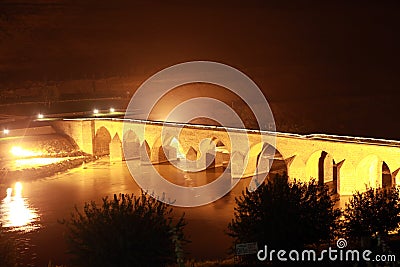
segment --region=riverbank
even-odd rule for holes
[[[10,170],[5,168],[0,170],[0,185],[8,186],[18,181],[30,181],[51,176],[55,174],[61,173],[80,166],[83,164],[96,160],[96,157],[89,155],[82,155],[78,156],[61,158],[60,161],[35,167],[28,168],[17,170]],[[42,159],[46,160],[50,158],[35,158],[36,161]]]

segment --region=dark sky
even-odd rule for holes
[[[117,75],[130,75],[142,81],[154,72],[171,65],[190,60],[210,60],[225,63],[237,68],[249,75],[273,99],[297,99],[303,97],[313,97],[345,95],[353,96],[383,94],[398,96],[400,87],[399,64],[400,60],[399,19],[400,10],[397,1],[212,1],[133,1],[50,1],[41,0],[9,1],[0,1],[0,82],[20,81],[25,79],[42,80],[59,80],[86,77],[101,77]]]

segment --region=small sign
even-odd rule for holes
[[[251,243],[246,243],[236,244],[236,255],[241,255],[256,254],[258,251],[257,243],[255,242]]]

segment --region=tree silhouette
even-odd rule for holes
[[[375,237],[379,236],[385,238],[388,236],[389,232],[394,231],[400,227],[400,189],[396,187],[392,187],[390,188],[377,188],[379,189],[370,188],[365,192],[361,193],[359,192],[355,193],[346,205],[344,213],[344,232],[349,238],[359,239],[363,237]]]
[[[307,245],[329,241],[333,236],[336,223],[340,215],[340,211],[334,208],[335,202],[331,197],[327,187],[319,185],[313,180],[308,183],[304,183],[296,181],[289,183],[287,175],[277,175],[253,192],[246,191],[238,198],[236,198],[236,204],[234,218],[228,226],[228,234],[233,237],[236,243],[257,242],[259,247],[266,245],[271,248],[282,249],[292,249],[301,248]]]
[[[76,208],[69,221],[63,221],[67,229],[66,234],[69,250],[73,257],[73,263],[78,266],[163,266],[177,261],[177,257],[181,257],[181,247],[184,240],[183,230],[185,223],[183,216],[175,221],[172,216],[172,208],[168,205],[157,200],[144,193],[139,197],[128,195],[114,195],[114,199],[103,198],[102,206],[98,207],[95,202],[85,203],[83,214]]]

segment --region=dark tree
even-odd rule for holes
[[[332,239],[336,223],[340,215],[340,211],[334,208],[335,202],[331,197],[327,187],[319,185],[313,180],[309,183],[293,182],[288,182],[288,178],[286,175],[282,176],[277,175],[266,183],[261,185],[258,189],[253,192],[246,191],[238,198],[236,198],[236,204],[234,218],[228,226],[228,234],[234,238],[236,243],[257,242],[260,247],[266,245],[271,248],[282,249],[290,249],[301,248],[307,245],[328,241]]]
[[[396,187],[390,188],[381,188],[375,189],[371,188],[363,193],[358,192],[354,194],[347,204],[344,213],[344,231],[347,236],[354,239],[359,240],[363,237],[375,237],[379,236],[385,238],[387,237],[390,231],[394,231],[400,227],[400,189]]]
[[[76,208],[69,221],[63,221],[67,229],[66,234],[69,250],[73,257],[74,264],[87,267],[94,266],[164,266],[170,263],[177,262],[177,258],[181,257],[181,246],[184,241],[183,229],[186,223],[182,217],[174,221],[172,215],[172,207],[143,193],[140,197],[125,195],[116,196],[111,200],[104,198],[101,208],[97,206],[95,202],[85,204],[83,213]]]

